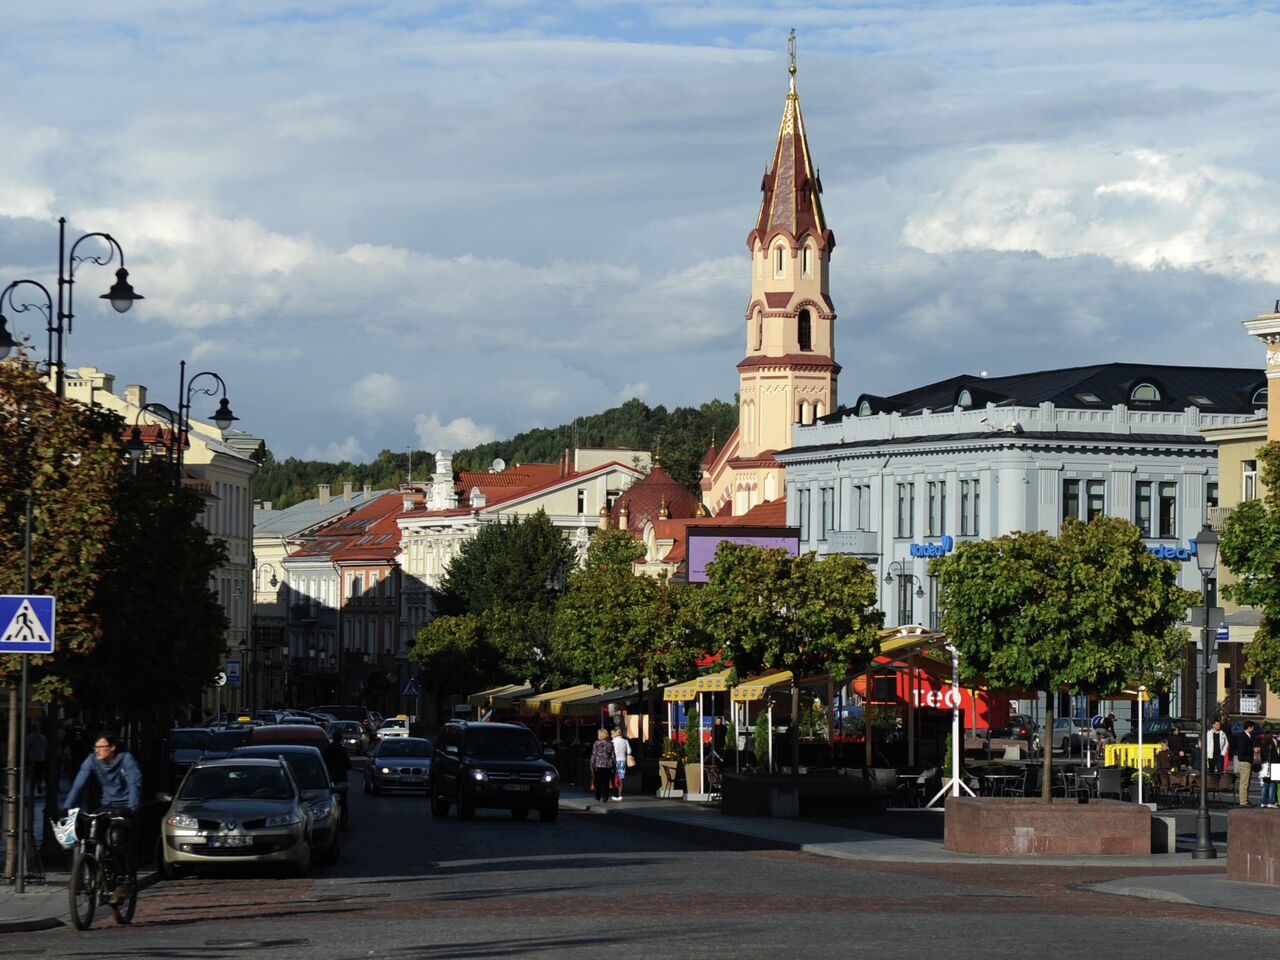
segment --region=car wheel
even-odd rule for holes
[[[382,795],[383,790],[381,786],[371,779],[370,782],[370,792],[374,795]]]
[[[540,808],[539,812],[540,820],[545,823],[554,822],[558,816],[558,801],[557,803]]]
[[[523,807],[513,808],[512,807],[511,812],[513,819],[518,820],[526,820],[529,815],[529,808]]]

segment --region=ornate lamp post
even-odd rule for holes
[[[915,597],[920,600],[926,596],[920,578],[916,575],[906,571],[904,560],[896,560],[891,562],[884,578],[884,583],[889,586],[895,582],[895,572],[909,584],[913,582],[916,584]],[[908,620],[913,619],[909,615]],[[912,615],[915,609],[912,608]]]
[[[189,430],[191,407],[194,394],[199,393],[212,398],[220,392],[221,396],[218,408],[209,418],[219,430],[224,432],[238,419],[230,410],[227,398],[226,384],[218,374],[211,371],[203,371],[194,375],[187,381],[185,371],[186,364],[183,360],[180,364],[179,408],[178,421],[180,427],[177,445],[175,488],[180,487],[184,456],[184,430]],[[213,381],[213,386],[196,386],[203,377]]]
[[[1219,540],[1219,536],[1206,524],[1196,538],[1196,557],[1202,580],[1202,595],[1204,619],[1201,629],[1202,670],[1200,679],[1201,689],[1201,720],[1202,726],[1199,771],[1199,801],[1197,815],[1197,841],[1192,853],[1193,859],[1213,859],[1217,857],[1217,850],[1211,838],[1210,823],[1207,802],[1207,771],[1208,739],[1210,723],[1209,682],[1210,644],[1214,636],[1209,624],[1208,583],[1216,568]]]
[[[66,218],[59,218],[59,253],[57,291],[55,298],[43,284],[33,280],[23,279],[12,282],[0,293],[0,311],[7,300],[14,313],[22,313],[32,309],[40,311],[45,317],[48,337],[48,365],[55,372],[56,394],[60,398],[65,396],[65,336],[71,332],[74,318],[73,295],[77,266],[87,263],[105,266],[118,260],[120,266],[116,271],[116,282],[100,299],[107,299],[118,313],[126,313],[135,301],[143,299],[128,282],[128,272],[124,267],[124,254],[120,245],[110,234],[98,232],[84,234],[73,242],[68,255],[66,244]],[[14,289],[23,285],[35,286],[43,295],[44,303],[19,302],[13,298]],[[77,254],[80,244],[92,238],[100,239],[108,245],[105,254]],[[0,315],[0,347],[5,355],[15,345],[5,329],[4,319]]]

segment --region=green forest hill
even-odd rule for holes
[[[507,440],[491,442],[453,453],[453,470],[487,470],[497,457],[509,464],[556,462],[565,448],[620,447],[652,451],[659,449],[663,467],[679,482],[697,494],[700,477],[699,463],[714,437],[721,444],[738,424],[738,404],[714,399],[697,407],[679,407],[669,411],[662,405],[652,408],[635,398],[619,406],[557,427],[532,429]],[[326,483],[338,489],[349,480],[358,491],[366,483],[375,489],[395,489],[410,476],[410,460],[413,480],[426,480],[434,470],[434,455],[427,451],[393,451],[384,449],[369,463],[332,462],[289,458],[278,462],[269,451],[255,482],[255,497],[280,509],[316,496],[318,485]]]

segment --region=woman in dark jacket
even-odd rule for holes
[[[611,789],[612,780],[615,770],[615,756],[614,747],[607,730],[602,728],[597,731],[597,739],[593,745],[590,757],[590,764],[596,801],[607,802]]]
[[[1270,778],[1273,770],[1272,764],[1280,763],[1280,745],[1276,741],[1273,731],[1263,730],[1259,749],[1261,796],[1261,807],[1276,807],[1278,782]]]

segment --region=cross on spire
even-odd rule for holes
[[[796,35],[793,27],[789,34],[788,44],[789,54],[789,73],[793,78],[796,73]]]

